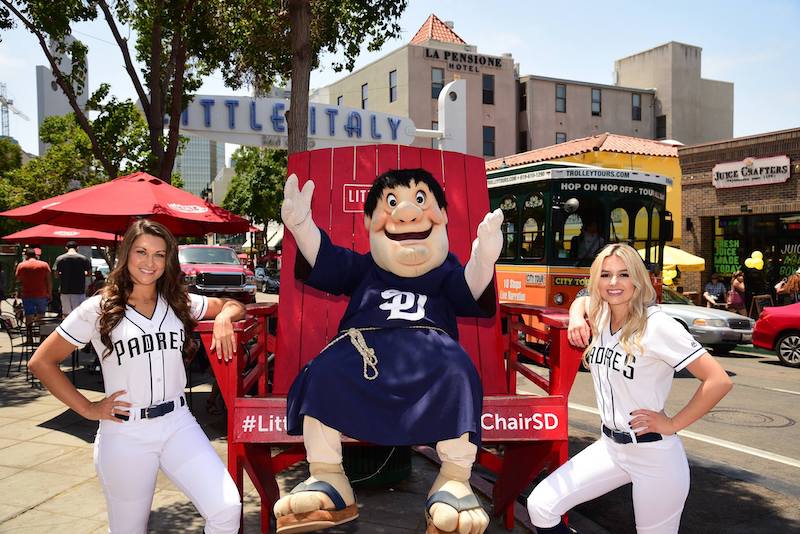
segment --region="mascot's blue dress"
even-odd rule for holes
[[[288,434],[301,436],[303,415],[309,415],[352,438],[381,445],[406,445],[436,442],[469,433],[471,442],[480,445],[480,419],[482,404],[482,389],[479,376],[470,358],[459,344],[456,316],[489,317],[495,313],[494,283],[490,285],[478,301],[474,299],[464,277],[464,269],[452,253],[440,267],[419,277],[403,278],[377,267],[370,254],[362,255],[333,244],[322,230],[321,246],[313,270],[298,252],[295,276],[311,287],[337,295],[350,295],[349,305],[339,325],[340,334],[299,373],[288,394]]]

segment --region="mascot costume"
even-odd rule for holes
[[[279,534],[317,531],[351,521],[358,516],[354,493],[342,467],[341,435],[380,445],[405,445],[434,443],[442,464],[426,501],[427,533],[483,533],[490,522],[468,483],[480,441],[481,383],[473,363],[458,342],[457,316],[489,317],[495,313],[494,267],[502,246],[500,209],[488,214],[479,225],[469,261],[464,268],[448,250],[446,200],[441,186],[426,170],[392,170],[376,178],[365,200],[365,225],[369,233],[370,253],[364,255],[332,244],[329,237],[314,224],[310,211],[314,185],[310,180],[300,192],[296,175],[287,178],[281,214],[285,226],[294,236],[298,249],[295,276],[307,285],[332,294],[350,295],[349,304],[339,326],[339,334],[299,373],[288,394],[288,434],[303,435],[311,476],[274,504]]]

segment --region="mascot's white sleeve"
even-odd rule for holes
[[[481,296],[493,279],[495,271],[495,264],[502,249],[503,239],[500,227],[503,220],[502,210],[498,209],[486,215],[483,221],[479,224],[477,232],[478,236],[474,241],[472,245],[471,257],[465,267],[465,279],[472,294],[476,300]]]
[[[297,176],[293,174],[287,179],[284,190],[284,198],[281,208],[281,217],[286,229],[291,232],[301,253],[313,269],[320,248],[321,240],[320,231],[314,222],[311,213],[311,199],[313,195],[314,187],[313,181],[307,181],[302,190],[299,189]]]

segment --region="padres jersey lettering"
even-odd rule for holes
[[[588,357],[597,400],[603,423],[610,429],[629,431],[630,412],[639,409],[662,411],[669,394],[674,373],[687,366],[704,352],[703,347],[680,325],[657,306],[650,306],[648,310],[647,326],[641,341],[644,354],[633,354],[630,363],[619,341],[620,332],[611,332],[608,322],[602,326],[599,337],[589,350]]]
[[[183,345],[186,335],[182,323],[163,297],[159,295],[152,317],[147,317],[128,305],[123,318],[111,333],[112,352],[100,361],[106,391],[126,390],[127,394],[119,398],[138,406],[149,406],[182,395],[186,384],[186,377],[182,354]],[[74,345],[83,346],[91,342],[97,354],[102,355],[107,351],[100,339],[99,326],[100,294],[86,300],[62,322],[56,331],[65,339]],[[190,313],[197,321],[203,318],[207,308],[207,297],[190,294]]]

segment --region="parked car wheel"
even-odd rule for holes
[[[800,368],[800,332],[791,332],[782,335],[777,341],[775,349],[780,360],[784,365],[796,368]]]
[[[735,344],[722,344],[718,345],[711,345],[710,347],[716,355],[726,355],[730,353],[736,346]]]

